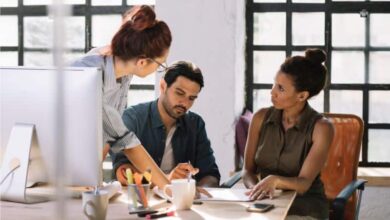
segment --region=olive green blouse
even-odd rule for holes
[[[285,131],[282,124],[282,110],[278,110],[272,107],[269,108],[265,116],[261,129],[257,151],[255,157],[255,162],[262,179],[271,174],[289,177],[294,177],[298,176],[300,171],[313,143],[312,140],[312,135],[316,121],[323,116],[311,108],[307,103],[297,123],[297,124]],[[328,203],[324,193],[324,187],[319,175],[318,175],[307,192],[302,195],[297,195],[289,211],[289,215],[295,215],[310,216],[321,219],[328,218]]]

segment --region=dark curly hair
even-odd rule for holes
[[[171,65],[167,70],[164,76],[164,79],[167,84],[167,87],[170,87],[176,80],[179,76],[182,76],[190,80],[199,84],[201,89],[204,85],[203,76],[201,71],[196,65],[191,62],[187,61],[178,61],[171,64]]]
[[[281,66],[280,71],[288,75],[292,78],[296,90],[300,92],[303,91],[308,91],[309,93],[308,99],[318,94],[324,87],[327,81],[327,67],[321,63],[326,62],[326,54],[323,50],[319,49],[307,49],[305,52],[305,56],[295,56],[287,58]]]

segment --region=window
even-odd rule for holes
[[[390,149],[388,145],[390,133],[390,116],[387,112],[390,107],[390,73],[390,10],[390,0],[383,1],[365,0],[358,1],[348,0],[249,0],[247,4],[247,40],[246,101],[247,108],[254,110],[271,105],[270,96],[274,76],[285,57],[302,54],[305,49],[315,47],[325,50],[328,54],[327,64],[331,84],[320,94],[308,102],[319,112],[351,113],[362,117],[365,122],[365,127],[360,166],[378,166],[390,167]]]
[[[0,35],[0,66],[7,66],[23,65],[28,66],[49,66],[53,65],[52,53],[50,49],[52,45],[53,19],[48,16],[48,11],[47,6],[52,3],[52,0],[2,0],[0,4],[1,9],[0,24],[1,30],[8,30]],[[81,56],[92,48],[106,45],[110,43],[112,37],[121,25],[121,14],[133,5],[142,4],[154,5],[156,0],[114,0],[110,1],[96,0],[64,0],[65,4],[71,5],[72,9],[72,15],[65,19],[66,41],[66,45],[67,51],[65,55],[65,62],[68,62]],[[154,92],[155,74],[143,79],[134,77],[130,88],[131,92],[128,102],[131,105],[150,100],[155,98]]]

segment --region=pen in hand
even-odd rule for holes
[[[189,183],[192,178],[192,174],[190,170],[189,170],[187,175],[187,179]],[[188,162],[189,165],[191,165],[190,159]]]

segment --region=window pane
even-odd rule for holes
[[[98,6],[101,5],[105,6],[116,5],[121,5],[122,1],[123,0],[109,0],[111,1],[103,0],[92,0],[91,4],[94,6]]]
[[[368,161],[371,162],[389,162],[390,154],[390,148],[388,145],[390,134],[390,130],[376,129],[369,129],[368,132]]]
[[[322,113],[320,112],[324,112],[324,94],[322,90],[317,96],[315,96],[308,100],[309,103],[312,108],[316,110],[316,111]]]
[[[47,5],[52,3],[52,0],[23,0],[23,4],[26,5]]]
[[[27,48],[48,48],[52,47],[53,39],[52,41],[53,29],[53,19],[46,17],[24,17],[24,46]],[[65,18],[65,26],[64,30],[66,30],[66,47],[71,48],[84,48],[85,42],[85,17],[79,16],[74,16]]]
[[[364,53],[356,51],[347,52],[343,51],[333,51],[332,54],[331,83],[364,83]]]
[[[53,20],[48,18],[49,17],[24,17],[24,46],[28,48],[48,48],[52,46],[52,37],[53,33],[52,32]]]
[[[127,5],[143,5],[141,4],[150,5],[155,5],[155,0],[127,0]]]
[[[67,4],[84,4],[87,2],[84,0],[64,0],[64,3]]]
[[[54,64],[53,60],[53,56],[51,52],[25,52],[24,55],[24,65],[27,66],[53,66]],[[65,64],[70,63],[71,61],[83,56],[83,53],[66,53],[64,56],[64,60]]]
[[[282,3],[286,2],[286,0],[254,0],[255,3]]]
[[[253,95],[253,101],[254,99],[253,108],[253,112],[255,112],[261,108],[269,107],[273,105],[271,101],[271,90],[269,89],[264,89],[260,90],[254,90]]]
[[[285,45],[286,41],[285,37],[286,33],[286,13],[254,13],[254,24],[253,29],[254,33],[253,40],[255,45]]]
[[[156,74],[151,74],[147,76],[148,77],[142,78],[138,77],[134,75],[131,81],[131,84],[138,84],[151,85],[155,85],[156,81]]]
[[[18,0],[2,0],[0,3],[0,7],[14,7],[18,6]]]
[[[284,51],[255,51],[253,55],[254,58],[253,63],[253,78],[255,83],[268,83],[273,84],[274,82],[274,78],[281,65],[284,61],[286,56]]]
[[[53,0],[23,0],[24,5],[45,5],[52,4]],[[64,0],[62,1],[66,4],[85,4],[85,0]]]
[[[155,91],[153,90],[129,90],[128,95],[128,106],[130,106],[145,102],[151,101],[155,99]]]
[[[369,122],[372,123],[390,123],[390,114],[388,114],[388,110],[390,109],[390,99],[387,97],[390,97],[390,91],[370,91],[369,94]]]
[[[292,51],[291,56],[305,56],[305,51]]]
[[[354,114],[360,117],[362,117],[362,93],[361,91],[339,90],[331,90],[330,93],[330,112],[333,113],[341,113]]]
[[[24,52],[24,65],[27,66],[53,66],[53,61],[52,54],[51,54],[48,52]]]
[[[390,18],[390,14],[370,14],[370,45],[373,46],[390,46]]]
[[[370,83],[376,83],[385,84],[390,83],[390,76],[389,72],[390,68],[390,52],[370,52],[369,63],[370,61],[369,79]]]
[[[325,3],[325,0],[292,0],[293,3]]]
[[[2,30],[0,36],[0,46],[18,46],[18,20],[17,16],[0,16],[0,30]]]
[[[0,66],[18,66],[18,52],[6,52],[0,51]]]
[[[93,15],[92,18],[92,46],[96,47],[103,46],[110,44],[112,38],[119,28],[120,27],[122,18],[121,15]]]
[[[325,18],[324,13],[292,13],[292,37],[293,45],[324,45],[324,30]]]
[[[350,46],[364,46],[365,40],[365,19],[360,17],[359,13],[353,14],[332,14],[332,46],[339,46],[343,47]]]
[[[83,16],[75,16],[71,17],[65,18],[66,42],[66,47],[69,48],[80,49],[84,49],[85,47],[85,17]]]

